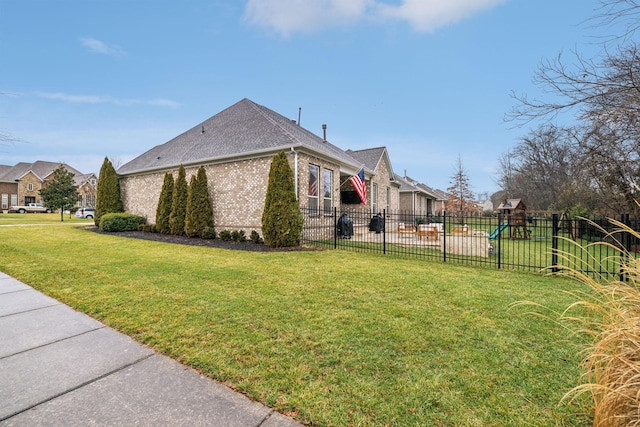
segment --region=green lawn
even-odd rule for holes
[[[509,308],[515,301],[530,300],[559,311],[574,301],[564,291],[581,287],[575,282],[536,275],[402,259],[336,250],[298,252],[256,253],[167,244],[92,233],[76,226],[58,227],[51,226],[4,227],[17,222],[14,215],[0,215],[0,270],[13,276],[253,398],[310,425],[334,426],[351,425],[434,426],[590,425],[584,403],[559,403],[564,394],[579,383],[579,340],[551,320],[525,314],[528,308]],[[25,221],[46,216],[20,215]]]

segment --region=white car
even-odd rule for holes
[[[80,218],[89,218],[93,219],[95,214],[94,213],[94,208],[80,208],[75,212],[75,217]]]

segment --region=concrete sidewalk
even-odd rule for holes
[[[40,426],[134,425],[149,426],[169,425],[210,426],[301,426],[295,421],[220,384],[207,378],[169,358],[158,354],[128,337],[0,272],[0,426]]]

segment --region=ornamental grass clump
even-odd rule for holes
[[[573,399],[584,393],[589,393],[593,400],[593,425],[598,427],[621,426],[640,426],[640,261],[624,249],[617,237],[625,235],[640,239],[640,233],[619,221],[609,220],[616,228],[609,233],[599,226],[606,236],[605,240],[581,247],[586,252],[590,245],[605,245],[617,251],[616,260],[622,266],[618,276],[589,275],[579,268],[583,264],[579,256],[563,252],[557,253],[567,266],[560,267],[560,273],[571,275],[588,286],[589,290],[572,293],[578,299],[559,317],[570,324],[571,328],[588,339],[583,358],[583,383],[566,394],[564,399]]]

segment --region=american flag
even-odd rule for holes
[[[364,168],[361,168],[359,172],[355,175],[350,178],[350,181],[360,199],[362,204],[366,205],[366,186],[364,174]]]

